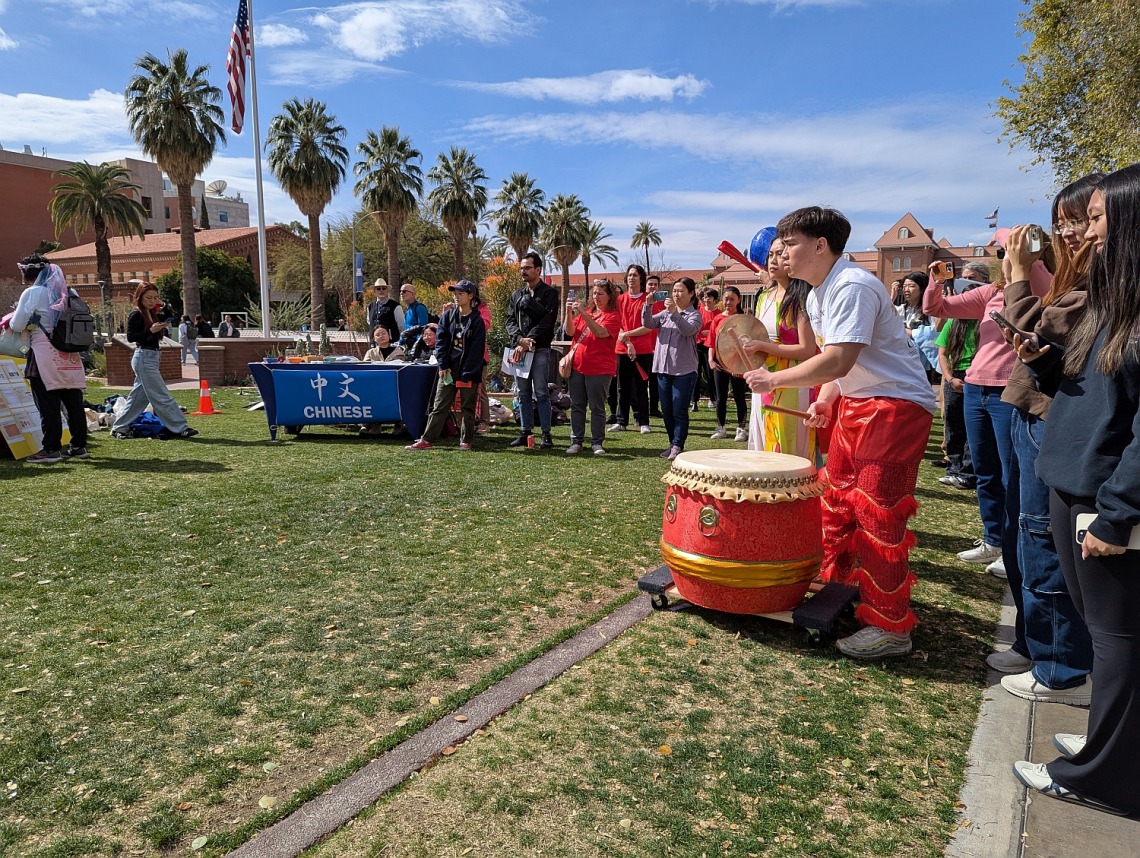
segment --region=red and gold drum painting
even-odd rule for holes
[[[821,496],[823,492],[814,465],[806,459],[780,453],[732,450],[707,450],[679,454],[662,480],[668,485],[664,505],[661,552],[681,596],[697,605],[726,612],[754,614],[779,612],[797,607],[819,572],[822,556]]]

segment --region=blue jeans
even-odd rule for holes
[[[178,404],[170,393],[160,371],[160,355],[157,350],[136,348],[131,363],[136,377],[135,382],[127,397],[126,408],[114,422],[111,431],[126,432],[131,423],[151,404],[155,414],[170,431],[177,434],[187,429],[189,425]]]
[[[963,396],[965,427],[977,482],[977,495],[980,515],[984,529],[984,540],[988,544],[1017,551],[1015,533],[1009,533],[1008,541],[1002,537],[1013,528],[1006,528],[1006,487],[1009,483],[1009,469],[1012,458],[1011,439],[1011,419],[1014,407],[1000,400],[1005,387],[983,386],[965,383]],[[1007,570],[1011,564],[1006,560]]]
[[[549,347],[535,349],[533,362],[529,378],[516,378],[516,386],[519,404],[521,431],[530,434],[534,427],[534,410],[536,401],[541,432],[549,435],[551,428],[551,411],[548,382],[551,351]]]
[[[672,446],[684,449],[689,427],[689,407],[697,377],[696,371],[683,375],[675,376],[662,373],[657,374],[659,400],[664,426]]]
[[[1062,689],[1082,684],[1092,667],[1093,654],[1090,634],[1069,593],[1062,571],[1050,523],[1050,489],[1035,475],[1035,466],[1045,425],[1043,420],[1015,409],[1012,418],[1012,444],[1014,455],[1011,465],[1008,504],[1010,522],[1017,521],[1017,566],[1006,565],[1008,580],[1022,627],[1028,656],[1034,661],[1032,670],[1036,680],[1051,688]]]

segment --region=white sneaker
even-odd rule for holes
[[[608,427],[607,431],[612,433],[625,431],[625,427],[621,424],[615,423]]]
[[[1066,757],[1070,757],[1074,756],[1084,749],[1087,742],[1087,735],[1067,733],[1056,733],[1053,738],[1053,745]]]
[[[962,561],[967,563],[982,564],[988,564],[1002,557],[1001,547],[987,543],[983,540],[976,540],[974,548],[957,553],[957,558]]]
[[[1007,574],[1003,559],[999,558],[986,567],[986,572],[1000,579],[1007,580]]]
[[[1053,689],[1037,681],[1031,670],[1023,673],[1007,675],[1002,678],[1001,685],[1008,692],[1018,697],[1036,702],[1061,703],[1076,706],[1088,706],[1091,702],[1092,679],[1090,674],[1081,685],[1065,689]]]
[[[746,429],[742,428],[738,428],[735,434],[734,441],[739,442],[748,442],[748,433]]]
[[[857,658],[868,659],[907,654],[911,652],[912,644],[910,634],[902,635],[888,632],[873,626],[866,626],[855,633],[836,642],[837,648],[846,655]]]
[[[648,424],[640,426],[640,434],[650,434],[651,430],[650,426]]]
[[[1115,815],[1127,816],[1128,812],[1113,807],[1095,799],[1084,796],[1074,792],[1053,780],[1045,764],[1034,764],[1029,761],[1018,760],[1013,763],[1013,772],[1016,778],[1027,787],[1047,796],[1082,805]]]
[[[727,437],[727,434],[724,426],[720,426],[718,425],[715,432],[711,436],[710,434],[710,439],[723,439]]]

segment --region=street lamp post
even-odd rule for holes
[[[363,299],[363,282],[362,265],[358,266],[357,262],[355,232],[356,227],[359,222],[365,218],[377,214],[386,213],[386,210],[378,210],[361,214],[352,222],[352,266],[353,286],[354,296],[361,300]]]
[[[106,323],[105,317],[107,311],[105,294],[106,280],[98,280],[97,284],[100,290],[100,313],[97,319],[97,333],[101,341],[103,336],[102,325]]]

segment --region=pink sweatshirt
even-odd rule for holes
[[[988,315],[992,309],[1002,314],[1004,307],[1003,292],[990,284],[981,285],[959,295],[943,296],[941,283],[932,280],[923,297],[923,310],[926,314],[940,318],[978,320],[978,348],[973,360],[965,375],[965,382],[975,385],[1005,387],[1017,359],[1016,354],[1003,337],[1000,328]],[[1032,285],[1032,292],[1040,298],[1048,291],[1049,279],[1037,277]]]

